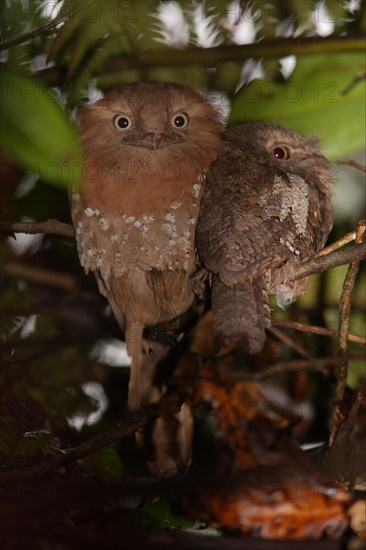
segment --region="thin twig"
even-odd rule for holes
[[[272,325],[290,329],[297,330],[303,332],[332,337],[337,338],[339,337],[339,332],[335,330],[330,329],[313,325],[308,325],[303,323],[297,322],[281,319],[272,319]],[[366,338],[361,336],[352,334],[348,334],[348,340],[356,343],[366,345]]]
[[[364,72],[356,75],[348,85],[342,90],[340,92],[341,95],[346,95],[350,93],[356,86],[358,83],[363,81],[366,77],[366,72]]]
[[[309,360],[312,360],[313,358],[309,352],[302,346],[298,343],[294,341],[291,337],[279,330],[272,326],[267,330],[272,334],[281,341],[287,346],[293,349],[300,355],[304,357]]]
[[[339,311],[340,315],[339,338],[339,353],[340,365],[336,391],[335,395],[337,402],[341,403],[343,399],[346,384],[348,361],[347,357],[348,343],[348,333],[350,320],[351,302],[352,293],[359,268],[359,261],[353,261],[350,265],[344,282]]]
[[[0,221],[0,233],[16,233],[39,234],[41,233],[46,234],[55,234],[70,237],[74,237],[74,230],[72,225],[61,222],[55,219],[51,219],[45,222],[8,222]]]
[[[345,392],[348,372],[348,336],[350,320],[352,294],[359,268],[360,260],[352,260],[349,266],[347,274],[344,283],[339,309],[339,368],[333,408],[332,413],[332,422],[329,440],[329,447],[332,447],[340,425],[343,421],[341,407]],[[361,220],[358,225],[356,232],[355,247],[362,247],[362,239],[364,232],[365,224],[365,220]]]
[[[325,256],[347,244],[355,240],[356,232],[354,231],[349,233],[348,233],[333,243],[332,243],[318,252],[313,256],[313,258],[317,257]]]
[[[11,39],[0,42],[0,50],[4,50],[19,44],[22,44],[34,38],[37,38],[43,34],[45,34],[52,30],[65,21],[69,15],[67,14],[62,17],[55,18],[55,19],[33,30],[19,35]]]
[[[267,369],[263,371],[251,373],[247,373],[239,372],[233,375],[235,379],[239,379],[255,381],[259,381],[285,372],[306,370],[319,372],[323,374],[328,374],[328,368],[336,366],[338,363],[338,357],[327,357],[327,358],[304,360],[300,359],[300,360],[287,361],[279,362]]]
[[[21,279],[23,278],[37,284],[46,285],[63,289],[67,291],[74,291],[78,289],[78,282],[76,278],[66,273],[62,273],[18,262],[12,262],[7,262],[3,271],[9,276]]]
[[[61,310],[67,305],[80,298],[88,302],[101,303],[102,297],[91,290],[84,290],[80,287],[78,279],[67,273],[63,273],[45,268],[42,268],[16,261],[6,262],[3,268],[3,272],[8,276],[29,281],[32,283],[59,288],[69,293],[53,307],[18,309],[14,308],[13,312],[8,309],[7,313],[4,309],[3,315],[16,315],[20,316],[25,315],[39,314],[40,313],[51,314]]]
[[[336,163],[340,165],[345,165],[350,166],[364,172],[366,172],[366,166],[361,164],[354,160],[341,160]]]
[[[0,484],[15,483],[23,482],[52,472],[70,463],[94,454],[101,449],[135,432],[145,425],[150,419],[157,418],[167,413],[174,414],[180,410],[181,404],[181,400],[176,397],[170,396],[162,399],[158,404],[151,405],[139,410],[129,412],[121,423],[118,424],[115,428],[100,436],[73,449],[37,464],[19,469],[15,470],[3,471],[0,474]]]

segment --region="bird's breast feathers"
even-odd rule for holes
[[[97,207],[94,202],[88,202],[83,194],[75,193],[72,197],[72,212],[76,233],[80,261],[86,272],[99,270],[104,280],[108,280],[110,274],[118,276],[136,267],[146,270],[154,269],[171,270],[183,269],[190,274],[195,268],[195,255],[194,251],[195,227],[199,209],[202,181],[197,180],[189,190],[185,189],[169,197],[161,187],[146,200],[146,195],[140,196],[140,200],[133,204],[127,202],[119,204],[119,209],[110,210],[103,202],[103,207]]]

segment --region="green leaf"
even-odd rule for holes
[[[296,68],[290,79],[283,83],[277,83],[267,80],[255,80],[238,93],[234,102],[231,115],[231,123],[259,120],[284,125],[296,130],[305,135],[313,135],[318,137],[325,154],[331,159],[340,159],[366,146],[364,129],[365,113],[365,79],[355,82],[355,78],[365,72],[365,59],[363,54],[352,53],[348,54],[310,56],[298,59]]]
[[[167,527],[186,528],[195,526],[196,520],[176,515],[171,512],[171,507],[169,501],[165,498],[151,498],[146,501],[144,508],[145,515],[151,519],[151,524],[156,525],[157,528]]]
[[[140,3],[136,1],[126,3],[124,0],[115,0],[107,2],[103,0],[85,0],[81,3],[77,0],[64,0],[59,17],[66,17],[65,23],[58,28],[54,40],[49,44],[48,56],[57,63],[61,62],[67,69],[67,76],[68,84],[72,84],[69,91],[69,105],[73,105],[79,101],[83,90],[89,80],[112,58],[131,55],[131,47],[138,39],[141,29],[137,29],[137,25],[141,25],[140,10]]]
[[[123,472],[123,467],[119,456],[116,450],[112,447],[107,447],[82,460],[83,465],[87,470],[90,473],[107,483],[117,483],[121,480]]]
[[[79,183],[81,178],[82,166],[81,154],[79,148],[77,134],[66,114],[47,89],[34,79],[1,69],[2,87],[2,92],[0,100],[0,124],[2,129],[0,137],[0,142],[16,159],[27,170],[39,173],[42,179],[52,184],[64,187],[71,185],[75,188]]]
[[[45,454],[49,454],[48,444],[50,437],[50,433],[45,431],[39,431],[29,432],[25,434],[18,433],[11,428],[7,423],[5,418],[0,416],[0,452],[7,456],[11,456],[13,457],[27,454],[37,449],[42,450]]]

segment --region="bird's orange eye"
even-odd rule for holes
[[[116,115],[113,120],[113,123],[116,129],[120,130],[124,130],[128,129],[131,125],[131,120],[128,116],[119,114],[121,115]]]
[[[180,129],[184,128],[188,126],[189,120],[188,115],[185,113],[177,113],[179,114],[175,114],[172,118],[172,123],[175,128],[179,128]]]
[[[285,147],[281,146],[276,146],[272,151],[273,155],[278,159],[281,160],[285,160],[289,158],[290,156],[289,150]]]

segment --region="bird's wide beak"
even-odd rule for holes
[[[155,150],[161,147],[161,145],[167,142],[169,137],[162,133],[162,134],[158,133],[150,132],[144,135],[142,139],[142,142],[144,146],[150,149]]]

